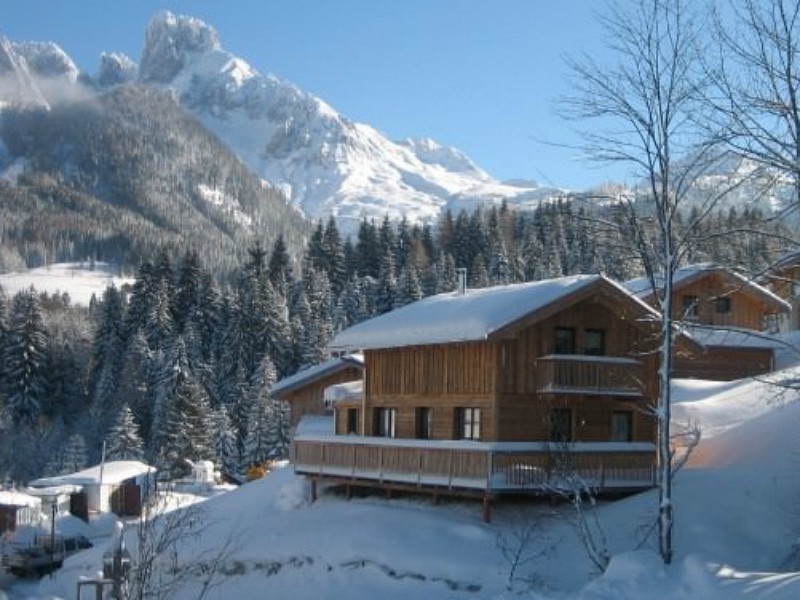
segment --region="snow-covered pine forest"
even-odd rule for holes
[[[14,483],[76,470],[99,461],[104,443],[107,459],[144,459],[173,477],[183,474],[187,460],[212,459],[227,473],[241,473],[254,463],[285,456],[288,447],[287,408],[269,397],[270,386],[277,380],[325,359],[327,342],[340,329],[431,294],[455,290],[458,268],[467,268],[469,287],[477,288],[579,273],[604,273],[621,281],[641,274],[641,257],[626,234],[625,211],[565,201],[543,205],[534,211],[518,211],[502,206],[445,216],[434,226],[411,226],[407,223],[361,221],[356,238],[342,238],[334,219],[318,223],[300,259],[293,261],[281,236],[270,249],[255,243],[230,280],[219,281],[191,249],[176,257],[163,252],[141,265],[131,286],[111,287],[87,306],[73,304],[67,294],[45,294],[32,289],[0,296],[0,352],[6,365],[0,376],[0,476]],[[706,220],[706,230],[697,231],[688,262],[713,261],[757,273],[779,254],[780,224],[763,220],[758,212],[731,210]],[[738,230],[736,245],[729,243],[721,232]]]

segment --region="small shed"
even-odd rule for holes
[[[42,515],[41,508],[41,500],[33,496],[13,490],[8,491],[0,491],[0,534],[14,531],[19,527],[25,525],[35,525],[39,524]]]
[[[70,513],[72,495],[81,492],[80,486],[72,485],[59,485],[50,487],[40,487],[36,488],[30,487],[25,488],[25,494],[41,499],[41,510],[43,515],[51,516],[55,513],[56,516],[62,516]]]
[[[83,496],[88,512],[114,512],[115,514],[137,516],[141,514],[142,506],[148,495],[155,490],[155,468],[139,461],[110,461],[75,473],[38,479],[28,485],[33,488],[43,488],[62,485],[74,485],[81,489],[78,495]]]

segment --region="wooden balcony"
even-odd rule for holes
[[[518,492],[549,493],[567,487],[565,475],[579,479],[585,484],[599,491],[629,491],[649,488],[654,485],[655,448],[651,443],[572,443],[561,449],[545,442],[480,442],[391,439],[371,437],[323,435],[296,438],[292,445],[292,462],[297,473],[317,477],[331,478],[344,482],[443,490],[452,493],[469,491],[490,494]],[[565,469],[565,458],[569,466]]]
[[[548,355],[535,360],[537,391],[544,393],[579,394],[609,394],[635,397],[642,396],[643,365],[637,360],[621,357],[574,355]]]

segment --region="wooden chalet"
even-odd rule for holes
[[[786,319],[787,329],[795,330],[800,329],[800,252],[792,252],[781,257],[759,281],[771,291],[790,305],[791,311]]]
[[[791,306],[783,299],[765,287],[726,267],[709,263],[703,263],[687,266],[677,270],[673,278],[673,319],[687,323],[717,327],[728,327],[755,331],[776,332],[782,317],[791,311]],[[644,277],[624,283],[626,288],[652,306],[659,308],[651,282]]]
[[[647,409],[653,405],[657,387],[657,312],[618,284],[600,275],[581,275],[559,279],[444,294],[427,298],[342,331],[332,342],[333,350],[364,352],[363,393],[335,405],[334,423],[326,429],[298,427],[291,450],[296,473],[347,485],[430,491],[434,494],[475,494],[483,496],[487,519],[490,498],[505,493],[552,493],[564,484],[564,465],[601,491],[633,491],[653,486],[656,424]]]
[[[333,385],[363,380],[363,356],[359,354],[348,354],[340,357],[336,357],[314,366],[301,370],[294,374],[281,380],[272,386],[270,390],[270,395],[276,398],[287,402],[290,408],[290,424],[292,428],[296,427],[301,418],[306,415],[313,415],[332,414],[331,403],[325,400],[324,391]]]
[[[774,370],[776,349],[781,345],[772,338],[791,312],[791,306],[772,291],[728,268],[708,263],[686,266],[676,271],[673,281],[672,319],[681,323],[695,344],[691,345],[679,344],[673,362],[673,376],[678,377],[720,380],[730,380],[767,373]],[[658,306],[651,282],[643,278],[626,282],[624,287],[652,306]]]

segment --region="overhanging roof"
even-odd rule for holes
[[[329,345],[335,350],[374,349],[487,340],[523,322],[528,325],[551,314],[553,310],[562,310],[592,291],[603,291],[633,305],[642,317],[657,319],[658,313],[618,284],[602,275],[576,275],[567,277],[467,291],[462,294],[455,292],[432,296],[358,324],[339,333]]]

